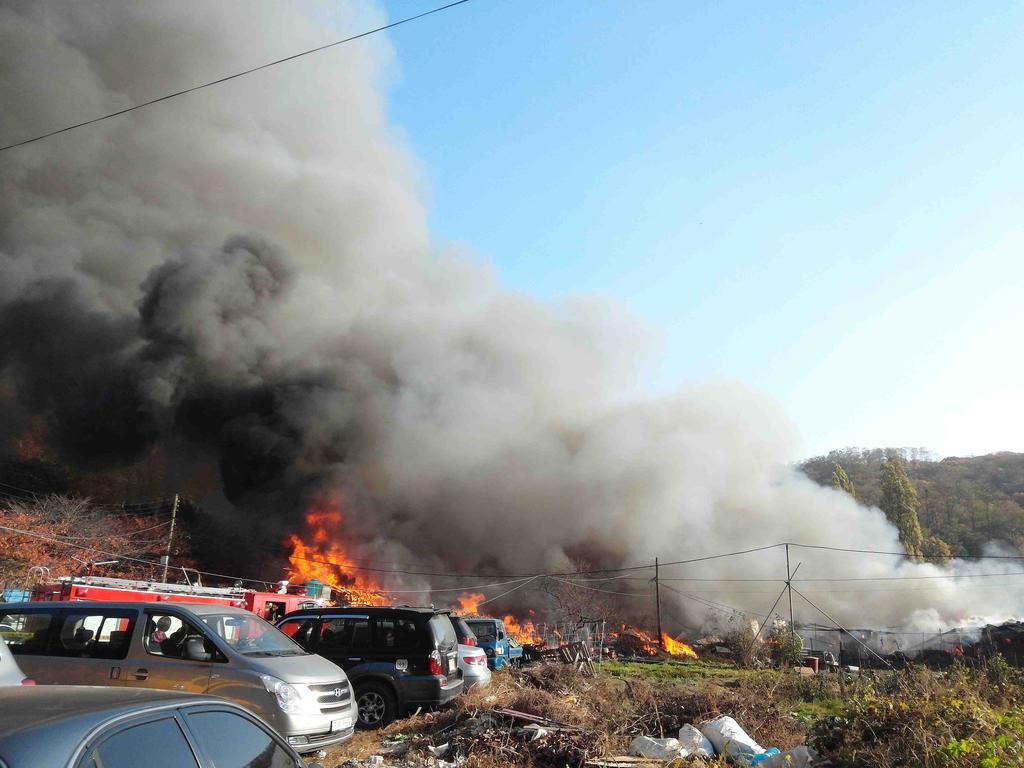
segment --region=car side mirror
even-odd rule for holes
[[[200,661],[211,661],[212,655],[205,650],[205,646],[203,640],[199,638],[191,638],[186,641],[184,651],[184,656],[186,659]]]

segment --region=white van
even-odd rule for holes
[[[343,669],[321,657],[309,653],[269,623],[246,610],[221,605],[166,602],[37,602],[0,605],[0,631],[24,672],[39,684],[94,685],[151,688],[213,694],[233,701],[260,715],[277,729],[298,752],[310,751],[347,740],[353,733],[355,721],[351,687]]]

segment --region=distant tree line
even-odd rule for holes
[[[901,541],[910,556],[960,555],[972,556],[981,555],[987,543],[1000,542],[1015,548],[1024,548],[1024,454],[1004,452],[977,457],[937,459],[923,448],[894,448],[876,449],[846,448],[807,460],[799,468],[814,481],[847,493],[863,505],[879,507],[899,529]]]

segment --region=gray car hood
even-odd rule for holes
[[[313,684],[333,683],[347,679],[345,672],[338,666],[319,655],[309,654],[310,655],[274,657],[242,656],[246,665],[255,671],[275,677],[290,683]]]

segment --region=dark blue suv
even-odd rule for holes
[[[355,691],[359,725],[365,728],[382,727],[408,711],[420,707],[437,707],[449,702],[461,693],[463,686],[462,674],[458,667],[458,640],[447,609],[400,607],[352,606],[343,608],[311,608],[290,612],[276,623],[279,628],[307,650],[326,658],[344,669]]]

